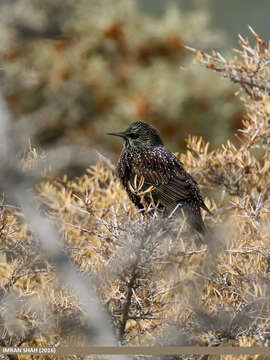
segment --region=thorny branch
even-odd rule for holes
[[[256,43],[253,49],[250,45],[248,40],[239,35],[239,42],[243,49],[242,51],[237,51],[237,53],[246,61],[242,63],[236,60],[235,58],[228,62],[219,52],[215,51],[210,55],[201,50],[197,50],[189,46],[185,46],[187,50],[197,53],[199,61],[209,69],[222,73],[224,77],[228,78],[235,83],[241,84],[244,90],[252,97],[257,98],[261,97],[263,92],[270,94],[270,86],[269,79],[263,77],[264,70],[266,70],[270,63],[269,54],[269,44],[262,40],[256,32],[249,26],[249,28],[254,38]],[[261,91],[255,91],[254,88]]]
[[[124,306],[123,307],[122,314],[122,318],[120,330],[120,341],[123,342],[125,334],[125,330],[127,322],[130,319],[129,314],[131,303],[133,292],[134,285],[136,281],[137,275],[137,263],[135,263],[131,272],[131,276],[128,282],[127,287],[127,293]]]
[[[74,309],[81,314],[82,308],[90,316],[86,318],[93,327],[85,327],[87,335],[98,334],[104,341],[104,333],[110,326],[97,326],[102,323],[109,324],[103,318],[99,300],[106,304],[109,316],[114,320],[122,345],[147,342],[167,344],[184,344],[178,333],[185,334],[191,343],[203,345],[211,345],[229,342],[237,346],[258,344],[268,346],[269,314],[269,286],[267,264],[269,260],[269,201],[270,195],[269,166],[269,78],[268,74],[269,48],[254,32],[256,43],[254,49],[240,37],[242,47],[241,58],[226,62],[218,52],[211,55],[199,53],[200,60],[209,68],[222,73],[234,82],[239,82],[251,97],[244,101],[247,117],[243,124],[239,146],[231,141],[217,149],[209,152],[209,146],[201,139],[189,137],[187,154],[182,154],[185,167],[196,175],[198,182],[214,189],[210,204],[213,216],[206,215],[206,221],[223,245],[211,259],[207,248],[197,248],[183,221],[171,219],[162,220],[157,216],[145,217],[133,207],[123,193],[110,163],[99,162],[88,170],[87,174],[74,180],[46,178],[39,186],[39,199],[46,209],[46,216],[36,211],[36,204],[27,190],[34,187],[33,177],[29,179],[19,168],[11,174],[11,165],[6,170],[13,184],[11,192],[7,184],[6,192],[12,195],[17,194],[17,200],[27,220],[35,231],[31,232],[32,242],[39,236],[41,244],[37,249],[50,255],[49,259],[54,266],[54,275],[74,291],[77,285],[81,284],[77,298],[83,303],[78,307],[69,292],[56,300],[54,311],[66,313],[68,318]],[[29,229],[17,231],[24,219],[20,214],[20,225],[13,211],[2,213],[1,239],[3,243],[0,251],[19,254],[19,250],[28,252],[32,243],[26,247],[23,242],[29,238]],[[27,288],[35,277],[31,277],[29,282],[25,281],[26,276],[31,274],[45,277],[46,287],[50,281],[45,270],[41,271],[29,262],[15,264],[17,271],[10,271],[10,263],[6,263],[6,290],[13,290],[22,285],[25,291],[34,292],[35,288]],[[139,194],[143,187],[143,179],[137,179],[129,187]],[[3,345],[16,342],[6,329]],[[78,266],[81,276],[74,275],[69,266],[69,261]],[[31,332],[26,332],[21,339],[26,343]],[[69,257],[63,256],[65,249],[72,250]],[[3,293],[1,309],[7,307]],[[259,149],[263,155],[254,155],[253,149]],[[222,194],[218,195],[218,186],[222,187]],[[10,156],[16,154],[16,150],[10,152]],[[52,221],[57,225],[57,229],[52,226]],[[31,254],[35,254],[36,249],[32,249]],[[17,250],[18,242],[22,247]],[[57,290],[53,288],[50,295]],[[108,337],[113,336],[109,330]]]

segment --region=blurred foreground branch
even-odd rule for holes
[[[22,278],[36,277],[36,274],[42,272],[48,275],[49,270],[47,260],[53,268],[58,280],[62,287],[66,288],[78,301],[77,309],[78,313],[81,312],[85,322],[84,326],[79,325],[78,319],[73,320],[71,313],[65,327],[73,329],[73,333],[78,328],[78,333],[83,332],[84,336],[92,342],[102,345],[116,345],[116,341],[112,324],[108,315],[94,293],[90,278],[86,278],[77,270],[72,265],[66,255],[57,230],[54,224],[39,211],[37,209],[38,205],[34,198],[33,190],[35,186],[37,178],[30,177],[27,173],[21,170],[17,155],[16,139],[14,130],[11,126],[10,115],[8,110],[2,97],[0,97],[0,115],[1,137],[0,142],[2,147],[1,152],[1,168],[2,178],[1,189],[5,196],[9,201],[13,201],[19,206],[26,221],[30,226],[30,231],[27,236],[29,237],[30,243],[27,247],[32,246],[32,252],[28,253],[30,257],[28,264],[22,256],[21,261],[22,269],[17,274],[13,273],[10,280],[4,287],[1,305],[3,310],[5,307],[5,302],[10,292]],[[19,340],[16,345],[18,346],[24,342],[28,342],[36,331],[32,328],[27,334],[25,340]],[[56,326],[52,323],[58,319],[50,317],[52,322],[49,326]],[[24,257],[29,249],[23,247]],[[2,336],[2,343],[7,346],[8,344]],[[40,308],[40,313],[43,306],[41,302],[36,309]],[[36,329],[40,331],[42,324]],[[37,268],[37,266],[42,266],[46,268]],[[4,230],[5,224],[3,224],[2,232]],[[14,298],[14,302],[18,301]],[[31,305],[31,301],[27,306]]]

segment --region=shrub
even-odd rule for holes
[[[0,57],[6,80],[3,85],[4,94],[16,118],[23,116],[31,129],[32,143],[47,147],[56,143],[66,144],[72,142],[107,148],[107,150],[119,151],[119,147],[114,140],[103,135],[107,132],[124,128],[133,121],[142,120],[151,122],[161,130],[164,138],[174,150],[184,149],[184,141],[188,134],[202,135],[211,142],[211,147],[223,143],[230,135],[232,130],[241,122],[242,112],[239,101],[233,94],[235,87],[201,68],[192,65],[191,55],[184,47],[184,43],[204,48],[225,46],[221,32],[209,29],[209,15],[203,8],[189,13],[183,13],[175,6],[170,5],[161,18],[152,17],[143,13],[137,6],[135,1],[127,0],[115,0],[67,1],[44,1],[42,6],[34,0],[25,0],[23,8],[19,2],[13,2],[1,8],[2,17],[6,19],[1,31],[1,40]]]
[[[21,211],[6,201],[1,205],[1,287],[1,303],[2,345],[15,345],[70,344],[76,340],[77,344],[100,342],[102,334],[106,335],[107,344],[112,342],[131,345],[176,344],[198,344],[210,346],[228,344],[237,346],[268,345],[269,319],[269,165],[269,69],[270,47],[252,30],[255,41],[254,47],[241,37],[239,55],[228,62],[216,51],[211,56],[199,50],[198,58],[206,67],[219,72],[240,85],[238,93],[245,107],[245,119],[234,146],[230,141],[215,150],[209,151],[209,144],[197,137],[189,137],[186,152],[180,156],[186,168],[205,188],[211,188],[216,193],[207,203],[214,215],[206,217],[206,222],[213,232],[216,242],[200,247],[196,245],[184,222],[179,219],[164,219],[142,215],[130,202],[115,175],[114,168],[109,161],[102,160],[90,167],[82,177],[70,181],[66,177],[54,178],[48,171],[38,186],[36,197],[43,215],[37,213],[32,195],[25,190],[34,183],[40,161],[33,150],[28,155],[31,166],[24,166],[24,172],[14,166],[16,159],[11,141],[7,142],[3,157],[3,167],[7,181],[2,184],[3,191],[20,205]],[[105,307],[112,324],[107,331],[108,320],[100,303]],[[7,116],[7,111],[3,109],[2,114]]]

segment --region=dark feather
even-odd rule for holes
[[[182,208],[190,225],[200,232],[205,231],[200,211],[200,207],[209,212],[201,197],[198,185],[194,179],[185,171],[181,162],[177,159],[175,155],[170,152],[163,146],[158,146],[149,148],[143,150],[143,152],[137,151],[131,154],[127,153],[122,154],[117,169],[119,175],[126,189],[127,179],[133,183],[135,175],[139,177],[143,177],[145,181],[143,189],[145,189],[152,185],[155,187],[152,193],[153,197],[156,202],[160,202],[162,208],[164,208],[168,216],[178,206],[178,214]],[[130,191],[128,193],[132,201],[139,207],[140,200],[139,196],[135,199],[136,195]],[[146,201],[150,201],[149,197],[145,197]]]

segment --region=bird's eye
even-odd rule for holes
[[[130,133],[129,136],[131,139],[136,139],[140,136],[138,134],[134,133]]]

